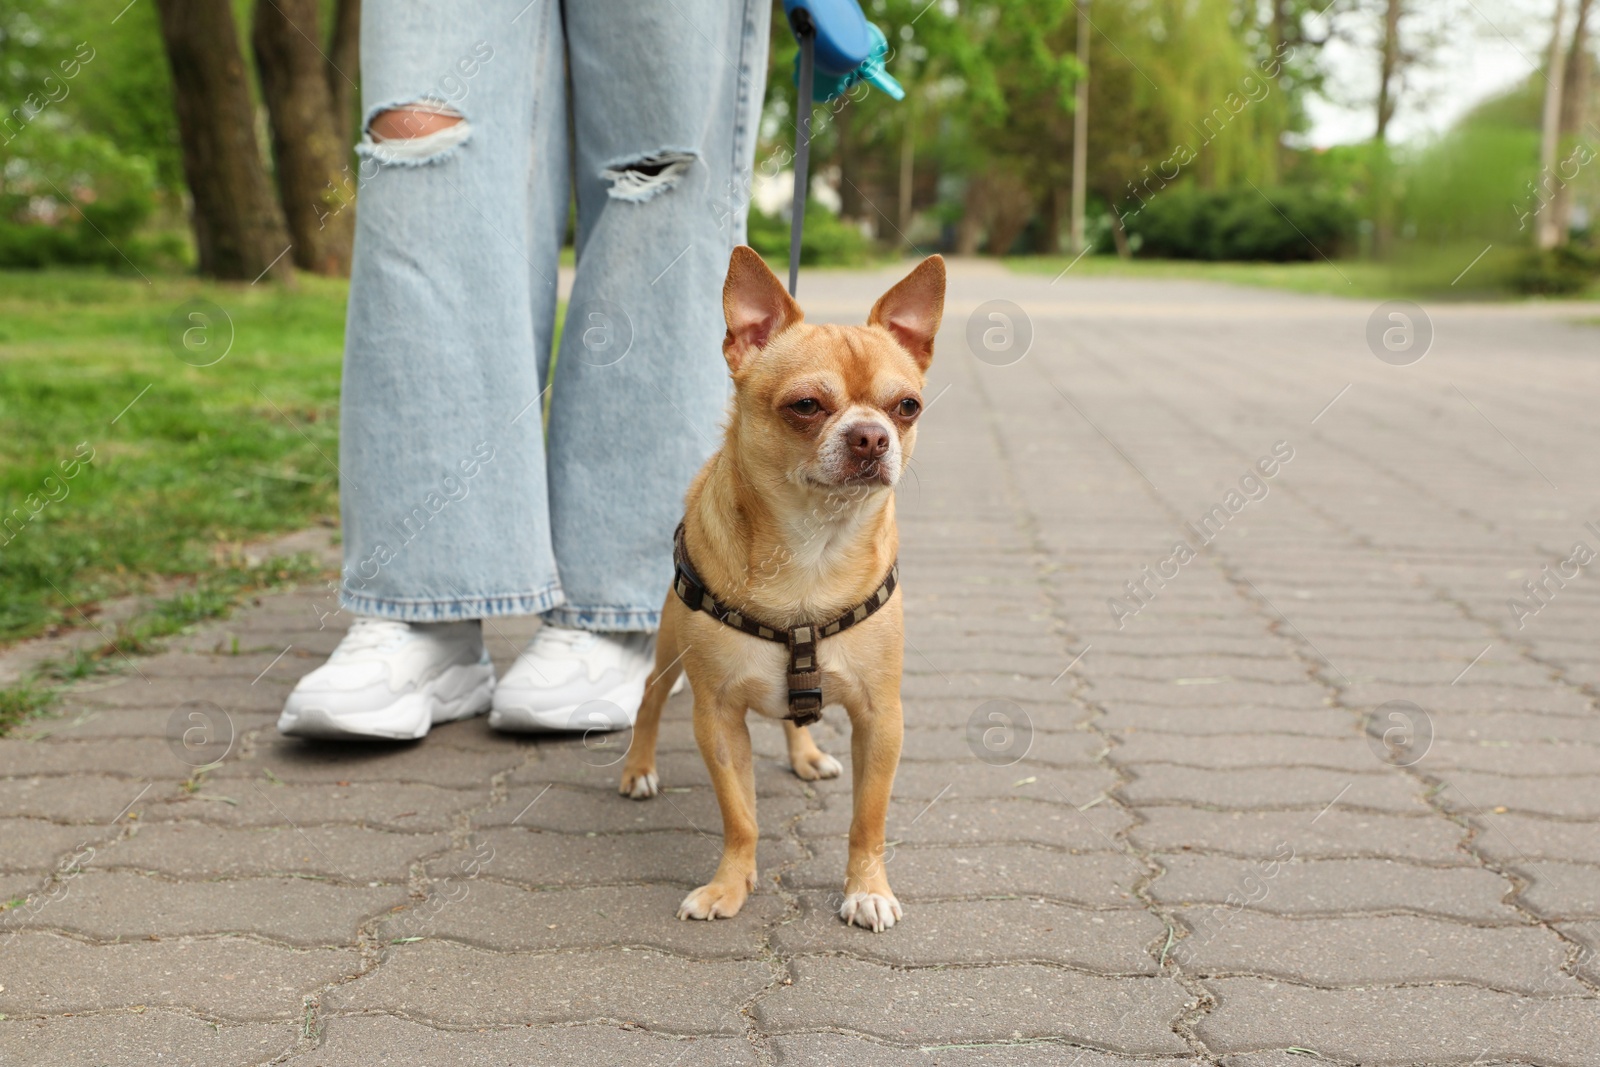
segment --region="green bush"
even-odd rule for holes
[[[0,184],[0,268],[37,269],[53,265],[94,265],[124,271],[171,253],[165,240],[140,233],[154,211],[156,200],[154,167],[143,157],[124,155],[106,139],[92,134],[64,134],[44,129],[25,131],[35,136],[24,143],[29,154],[13,154],[4,159],[4,180]],[[56,218],[40,218],[35,209],[41,201],[55,204]]]
[[[1281,262],[1337,257],[1356,229],[1356,212],[1339,198],[1309,187],[1287,186],[1259,192],[1254,188],[1206,191],[1184,186],[1158,192],[1140,211],[1123,218],[1130,237],[1138,237],[1137,253],[1144,257],[1210,260],[1270,261]]]
[[[1520,292],[1528,294],[1565,295],[1584,291],[1600,274],[1600,251],[1573,244],[1555,249],[1529,251],[1518,264],[1512,275],[1512,284]]]
[[[801,248],[801,264],[806,265],[849,266],[862,264],[869,258],[870,242],[858,229],[842,220],[813,199],[806,212]],[[751,210],[748,223],[748,244],[764,257],[787,260],[790,249],[790,221],[780,215],[770,215]]]

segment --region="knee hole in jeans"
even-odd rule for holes
[[[422,100],[414,103],[383,107],[376,110],[368,118],[365,129],[366,135],[362,148],[382,162],[421,163],[441,159],[467,140],[471,132],[470,122],[456,109],[432,100]]]
[[[601,170],[601,177],[610,183],[609,194],[612,198],[633,201],[646,201],[674,187],[688,171],[698,157],[693,151],[662,149],[636,158],[628,158],[610,163]]]

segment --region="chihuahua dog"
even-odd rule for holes
[[[723,293],[726,334],[722,348],[735,388],[723,444],[699,472],[687,494],[679,550],[723,615],[690,608],[677,587],[667,595],[651,674],[619,789],[637,800],[658,794],[655,752],[661,711],[672,685],[686,671],[694,695],[694,735],[710,774],[724,822],[724,849],[715,876],[683,899],[679,919],[734,917],[756,885],[756,798],[747,710],[784,721],[791,767],[802,780],[837,777],[842,769],[795,720],[795,665],[810,669],[820,688],[801,690],[813,704],[842,704],[852,725],[853,807],[841,919],[880,932],[903,917],[882,863],[886,817],[902,743],[903,615],[893,576],[898,544],[893,491],[912,455],[923,388],[943,310],[946,270],[940,256],[929,257],[877,301],[864,326],[812,325],[756,252],[742,245],[733,251]],[[821,635],[802,660],[772,638],[774,630],[805,634]]]

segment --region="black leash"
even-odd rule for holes
[[[812,102],[815,72],[815,27],[805,9],[798,9],[791,15],[791,26],[798,40],[800,59],[797,102],[797,127],[794,167],[794,180],[789,258],[789,295],[796,297],[804,220],[808,193],[808,171],[813,109]]]

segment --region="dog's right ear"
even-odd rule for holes
[[[764,261],[751,247],[740,245],[733,250],[723,292],[723,307],[727,329],[723,345],[724,355],[731,372],[737,375],[753,355],[786,329],[804,319],[802,311]]]

